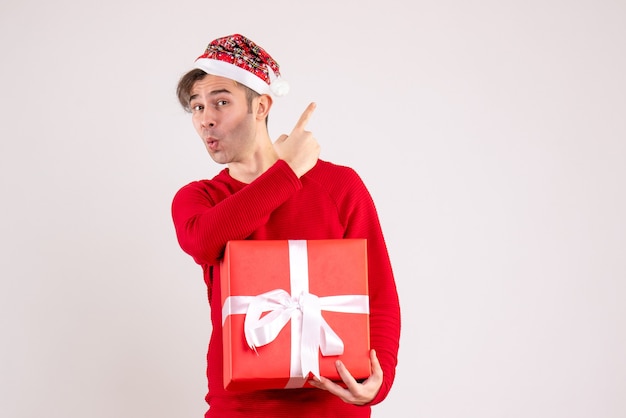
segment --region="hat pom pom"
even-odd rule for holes
[[[273,93],[277,96],[279,97],[281,96],[285,96],[289,91],[290,87],[287,81],[286,81],[282,79],[276,79],[271,83],[270,88]]]

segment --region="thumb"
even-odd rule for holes
[[[288,137],[288,135],[284,134],[282,134],[275,142],[275,144],[278,144],[284,142]]]

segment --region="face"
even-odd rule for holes
[[[191,90],[190,105],[193,125],[203,141],[207,150],[214,161],[221,164],[244,163],[255,151],[257,123],[253,110],[256,102],[249,106],[246,98],[245,89],[232,80],[225,78],[211,75],[207,75],[203,79],[196,81]]]

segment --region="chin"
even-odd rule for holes
[[[224,156],[218,153],[213,152],[209,152],[209,154],[212,160],[217,163],[220,164],[227,164],[228,162]]]

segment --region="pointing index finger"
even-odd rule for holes
[[[305,128],[316,107],[316,103],[312,102],[313,103],[310,103],[302,114],[295,126],[293,130],[294,131],[301,130],[299,131],[304,131]]]

